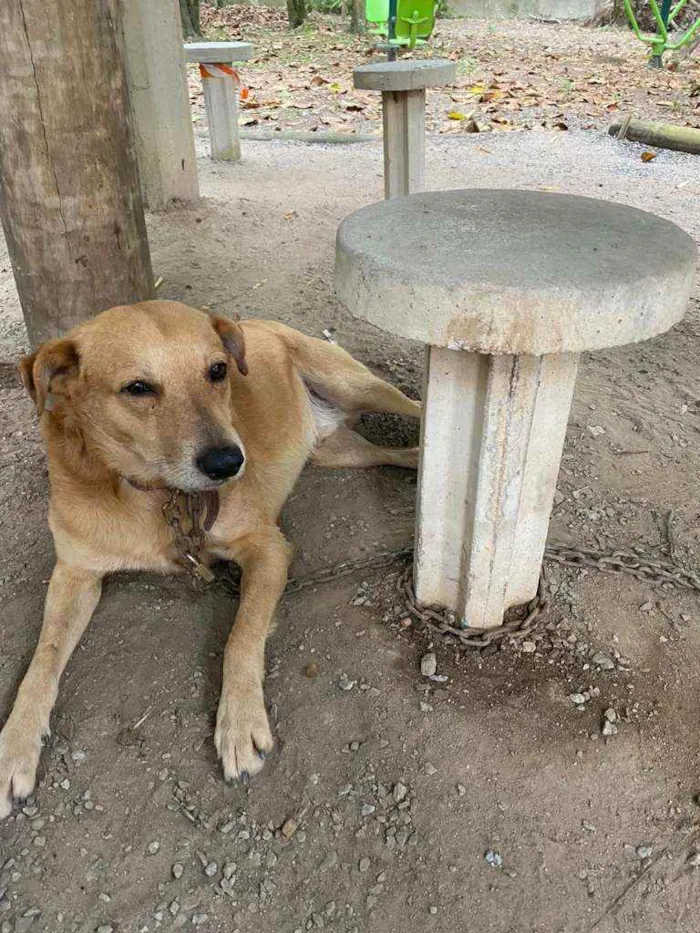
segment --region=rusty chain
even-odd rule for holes
[[[167,524],[172,528],[177,552],[181,562],[197,586],[208,585],[214,581],[216,575],[199,559],[204,543],[206,533],[204,527],[206,506],[202,497],[195,494],[188,494],[174,489],[162,509]]]
[[[413,555],[413,547],[382,551],[369,556],[353,560],[348,560],[289,581],[284,595],[291,595],[300,591],[337,580],[360,571],[393,564],[408,564],[399,575],[396,587],[405,604],[407,616],[420,621],[441,637],[446,637],[465,647],[485,648],[506,638],[523,639],[534,630],[547,604],[547,575],[543,567],[536,596],[524,606],[510,612],[503,625],[490,629],[462,628],[454,613],[439,607],[420,607],[416,604],[412,581],[412,569],[409,563]],[[552,544],[546,548],[543,560],[578,569],[589,569],[610,574],[625,574],[655,584],[669,584],[683,588],[700,591],[700,577],[691,571],[669,562],[653,560],[640,554],[625,550],[603,551]],[[238,595],[238,583],[229,572],[218,578],[230,593]]]
[[[466,647],[484,648],[506,638],[524,639],[534,628],[547,605],[547,576],[543,567],[535,597],[524,606],[508,611],[503,625],[489,629],[477,629],[460,623],[453,612],[439,607],[418,607],[415,597],[410,561],[413,555],[412,546],[397,549],[381,551],[365,557],[341,562],[289,581],[283,593],[289,595],[351,575],[359,571],[394,564],[407,564],[397,578],[397,590],[404,602],[407,615],[419,620],[438,635],[449,638]],[[610,552],[552,544],[545,548],[544,561],[580,569],[589,569],[610,574],[627,575],[656,584],[665,584],[700,591],[700,576],[674,563],[656,560],[635,552],[619,549]],[[239,596],[240,588],[235,575],[229,569],[216,576],[199,558],[205,541],[207,505],[201,496],[174,492],[163,507],[166,522],[173,530],[176,548],[181,562],[199,587],[217,581],[230,595]]]

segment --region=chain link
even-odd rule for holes
[[[397,589],[404,602],[408,615],[419,620],[440,636],[451,638],[466,647],[485,648],[507,638],[523,639],[533,631],[547,606],[547,578],[544,564],[535,597],[524,606],[508,612],[508,617],[501,626],[488,629],[478,629],[460,624],[453,612],[439,607],[419,607],[416,602],[412,579],[412,547],[377,552],[366,557],[345,561],[289,581],[284,592],[288,595],[349,576],[359,571],[394,564],[408,564],[398,576]],[[636,552],[620,549],[609,552],[552,544],[545,548],[544,561],[580,569],[590,569],[609,574],[626,575],[655,584],[667,584],[700,592],[700,576],[692,571],[670,562],[655,560]],[[173,530],[177,550],[181,560],[198,586],[206,585],[216,580],[234,597],[240,594],[239,581],[229,568],[223,573],[216,575],[199,559],[205,540],[206,503],[200,495],[174,492],[163,508],[166,521]]]
[[[309,588],[338,580],[360,571],[393,564],[407,564],[399,575],[396,587],[405,605],[407,615],[420,621],[440,636],[449,638],[466,647],[485,648],[506,638],[524,639],[535,629],[547,605],[547,574],[544,567],[539,582],[536,596],[524,606],[512,611],[511,616],[501,626],[489,629],[478,629],[460,626],[454,613],[439,607],[419,607],[416,603],[412,582],[412,547],[381,551],[369,556],[353,560],[348,560],[289,581],[284,595],[290,595]],[[623,574],[655,584],[668,584],[700,592],[700,577],[691,571],[669,562],[660,561],[626,550],[603,551],[552,544],[546,548],[543,560],[579,569],[583,568],[616,575]],[[239,594],[239,584],[230,571],[217,578],[233,596]]]

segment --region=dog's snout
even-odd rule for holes
[[[208,448],[197,457],[196,463],[199,470],[211,479],[216,480],[224,480],[236,475],[240,470],[244,462],[244,456],[239,446],[235,445]]]

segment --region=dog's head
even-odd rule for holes
[[[231,421],[231,385],[247,373],[243,333],[237,324],[225,318],[208,315],[176,302],[155,301],[110,309],[81,326],[64,338],[50,341],[20,362],[21,377],[40,414],[45,416],[57,430],[81,443],[89,457],[97,457],[103,465],[138,484],[197,491],[215,488],[226,480],[243,474],[245,455],[242,443]]]

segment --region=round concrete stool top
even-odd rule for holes
[[[451,61],[440,59],[430,60],[402,60],[391,62],[382,61],[359,66],[353,70],[354,86],[359,89],[382,91],[404,91],[424,89],[428,87],[449,84],[455,80],[456,74],[455,64]]]
[[[215,64],[225,64],[249,60],[253,54],[253,44],[244,42],[198,42],[198,43],[184,43],[185,55],[187,62],[195,62]]]
[[[682,318],[691,289],[697,253],[692,239],[674,224],[638,209],[582,197],[517,190],[480,189],[422,193],[369,205],[345,219],[337,232],[336,287],[339,298],[352,313],[396,335],[439,346],[487,353],[534,354],[573,352],[638,342],[668,329]]]

